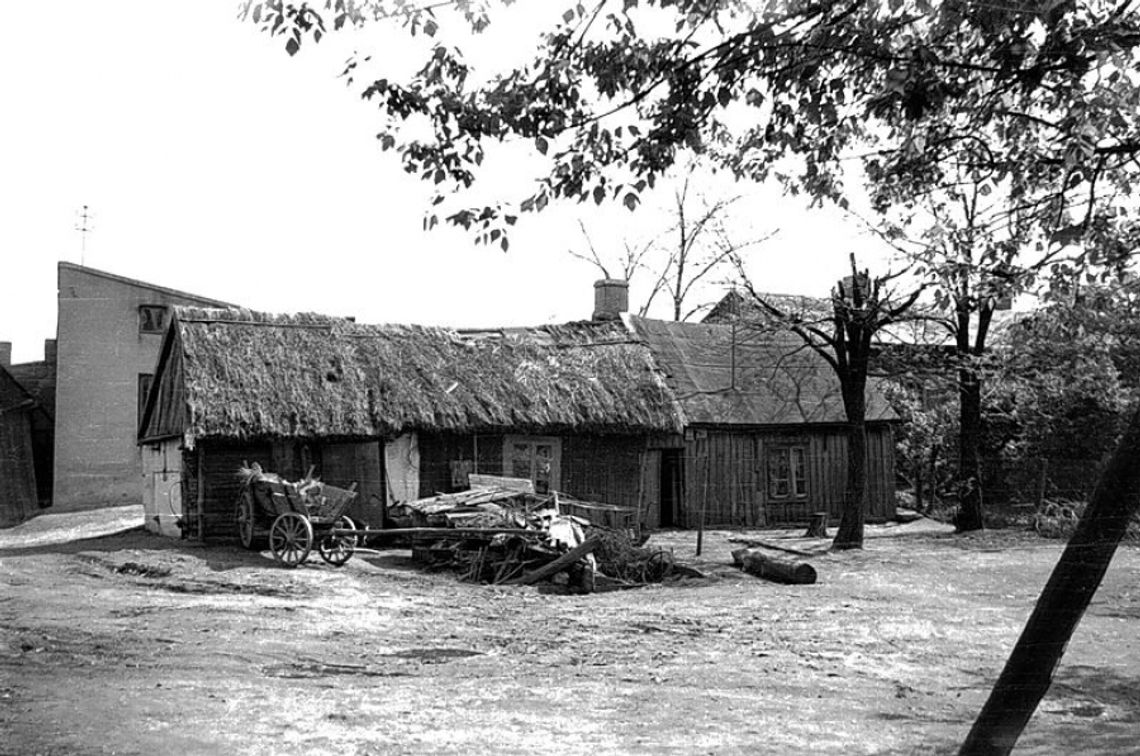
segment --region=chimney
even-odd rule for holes
[[[595,303],[592,319],[598,321],[618,320],[620,314],[628,310],[628,281],[617,279],[602,279],[595,282]]]
[[[44,361],[49,364],[55,364],[57,360],[57,339],[45,339],[44,344]]]
[[[0,341],[0,367],[10,367],[11,363],[12,343],[7,341]]]

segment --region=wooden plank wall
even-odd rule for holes
[[[758,472],[757,453],[757,436],[753,433],[708,430],[695,432],[686,442],[684,466],[685,471],[684,502],[680,509],[678,525],[684,527],[698,527],[703,519],[705,525],[758,527],[767,523]]]
[[[377,527],[382,525],[384,488],[379,441],[363,442],[311,442],[280,441],[237,445],[201,443],[195,451],[185,453],[183,463],[183,504],[187,520],[193,527],[190,536],[209,541],[236,539],[235,507],[241,484],[235,472],[245,463],[259,462],[266,471],[276,473],[288,480],[297,480],[304,476],[310,463],[315,466],[314,475],[329,484],[346,488],[356,481],[359,494],[347,513],[356,520]],[[204,488],[200,490],[197,471],[199,458],[205,475]],[[198,507],[200,493],[202,506]]]
[[[30,412],[19,410],[11,410],[0,414],[0,527],[9,527],[19,523],[36,513],[38,508]]]
[[[644,460],[642,464],[641,487],[639,506],[641,522],[644,527],[650,530],[660,528],[661,499],[662,453],[661,449],[649,449],[644,452]]]
[[[381,441],[366,442],[349,442],[325,444],[321,446],[321,480],[330,485],[346,489],[355,483],[357,495],[345,513],[359,526],[366,525],[379,528],[383,526],[385,507],[385,497]]]
[[[424,497],[466,489],[468,485],[453,480],[453,462],[464,463],[473,473],[501,476],[503,472],[502,457],[503,435],[481,435],[476,436],[445,433],[421,433],[417,435],[420,455],[420,495]]]
[[[637,507],[641,500],[641,465],[646,439],[635,436],[565,436],[561,437],[561,475],[560,490],[576,498],[622,506]],[[425,496],[462,489],[466,486],[455,486],[452,477],[452,462],[468,461],[476,472],[493,475],[509,475],[503,468],[503,435],[480,435],[476,438],[452,434],[420,434],[420,495]]]
[[[233,446],[223,446],[212,444],[200,444],[196,450],[200,463],[195,469],[200,469],[204,476],[202,480],[195,480],[195,486],[202,485],[201,495],[195,490],[195,501],[201,501],[199,538],[208,541],[237,540],[236,503],[242,485],[236,473],[244,463],[272,459],[272,447],[267,443]],[[184,504],[190,500],[184,496]],[[188,467],[184,464],[184,474]]]
[[[809,491],[811,498],[806,508],[807,512],[827,511],[832,522],[837,523],[842,513],[847,470],[847,435],[841,427],[811,434],[809,453]],[[888,424],[868,427],[868,509],[866,516],[867,522],[883,522],[895,516],[894,446],[892,430]],[[799,524],[806,521],[806,513],[803,518],[785,520]]]
[[[844,429],[836,428],[749,432],[710,430],[692,432],[685,443],[685,479],[683,503],[679,513],[679,526],[693,528],[699,525],[703,506],[705,526],[744,527],[805,523],[812,512],[827,511],[834,522],[841,515],[847,468],[847,439]],[[884,521],[894,516],[894,448],[891,427],[882,424],[868,429],[868,466],[869,484],[868,521]],[[801,444],[806,450],[808,497],[800,501],[770,500],[767,493],[765,448]]]
[[[641,469],[646,440],[637,436],[562,436],[561,482],[560,490],[576,498],[619,506],[637,508],[641,502]]]

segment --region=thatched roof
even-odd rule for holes
[[[839,382],[829,365],[797,337],[786,332],[727,325],[668,322],[631,317],[632,326],[649,347],[690,424],[759,426],[846,422]],[[867,420],[872,422],[898,419],[874,380],[870,381],[867,394]]]
[[[531,329],[463,334],[445,329],[405,325],[367,325],[320,315],[272,315],[244,310],[177,307],[171,320],[141,430],[142,439],[183,434],[192,444],[194,438],[256,438],[289,437],[362,438],[390,437],[407,430],[485,432],[505,429],[621,433],[679,431],[683,421],[647,350],[619,323],[582,323]]]

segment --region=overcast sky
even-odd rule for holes
[[[40,359],[43,339],[55,337],[56,261],[64,260],[262,310],[353,315],[363,322],[408,322],[459,326],[526,325],[589,317],[597,269],[567,254],[569,248],[586,251],[577,223],[581,217],[601,252],[649,238],[671,222],[650,202],[633,215],[619,207],[566,206],[520,222],[509,253],[477,246],[462,231],[421,229],[430,189],[402,172],[394,156],[378,151],[373,110],[337,77],[350,48],[392,50],[392,40],[372,32],[310,48],[291,60],[278,42],[236,19],[237,0],[210,0],[197,3],[63,0],[5,5],[5,40],[0,49],[0,245],[3,255],[0,340],[13,341],[15,362]],[[737,236],[744,239],[778,227],[781,233],[751,253],[750,266],[756,284],[772,292],[823,295],[843,272],[848,252],[875,246],[834,211],[811,211],[772,188],[716,185],[709,193],[747,193],[734,222]],[[530,177],[521,166],[499,168],[499,182],[523,195]],[[84,203],[95,215],[85,254],[75,224]],[[486,45],[502,50],[525,35],[506,30]],[[643,297],[648,276],[630,291],[635,304]]]

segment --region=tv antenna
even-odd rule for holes
[[[94,214],[90,212],[88,205],[84,204],[78,214],[75,230],[80,232],[81,236],[81,266],[85,266],[85,261],[86,243],[88,234],[94,230],[93,219],[94,221]]]

